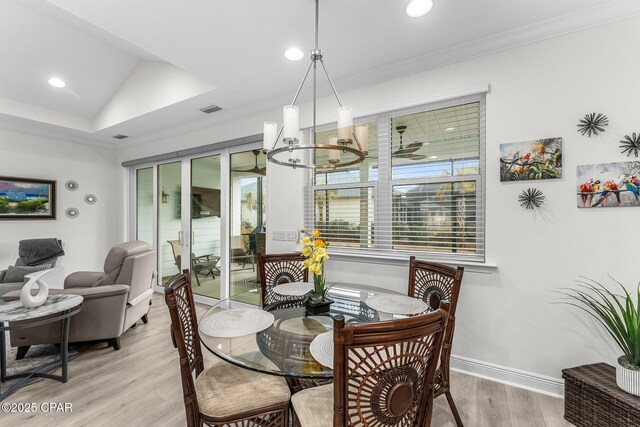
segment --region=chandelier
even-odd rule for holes
[[[324,63],[322,51],[318,47],[318,24],[319,0],[315,0],[315,47],[311,52],[309,66],[291,104],[283,106],[283,125],[278,130],[278,124],[273,122],[265,122],[263,139],[268,161],[280,165],[294,168],[319,169],[334,169],[347,167],[363,162],[368,152],[368,126],[364,124],[353,127],[353,112],[351,107],[342,104]],[[328,143],[316,144],[317,82],[317,72],[319,62],[328,80],[338,105],[337,137],[330,138]],[[311,136],[309,143],[303,143],[300,138],[299,119],[299,108],[295,104],[311,70],[313,70],[313,120]],[[324,151],[326,156],[318,155]]]

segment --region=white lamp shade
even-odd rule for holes
[[[331,161],[339,161],[340,159],[340,150],[327,150],[328,152],[328,159]],[[333,137],[329,139],[329,145],[337,145],[338,138],[334,137]]]
[[[278,131],[277,127],[277,123],[273,122],[264,122],[263,133],[263,148],[266,150],[270,150],[275,146]]]
[[[338,108],[338,139],[343,140],[347,140],[352,139],[353,113],[351,106],[343,106]]]
[[[299,108],[294,105],[288,105],[283,107],[283,117],[284,121],[283,138],[298,138],[299,129]]]
[[[368,142],[369,126],[365,124],[363,125],[357,125],[356,128],[356,136],[357,140],[360,145],[362,151],[364,152],[368,152]]]

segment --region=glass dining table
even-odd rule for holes
[[[401,295],[393,291],[361,285],[340,284],[332,286],[328,296],[334,301],[329,312],[315,315],[308,312],[302,300],[286,301],[273,304],[265,308],[274,316],[274,323],[269,327],[259,332],[242,336],[221,338],[207,335],[201,331],[199,335],[204,346],[211,352],[224,360],[241,367],[260,372],[292,378],[318,380],[333,378],[333,370],[321,364],[311,355],[310,346],[315,336],[333,329],[333,316],[342,314],[347,322],[374,322],[404,317],[375,310],[366,305],[365,301],[370,297],[381,294]],[[226,310],[247,307],[241,302],[253,299],[255,301],[255,293],[260,293],[260,289],[255,289],[237,294],[211,307],[200,319],[201,325],[209,317]]]

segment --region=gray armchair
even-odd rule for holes
[[[132,241],[115,246],[109,251],[104,264],[104,272],[75,272],[66,277],[63,290],[50,289],[50,294],[71,294],[80,295],[84,298],[82,311],[70,319],[69,342],[82,342],[105,341],[116,350],[120,349],[119,337],[138,321],[148,322],[147,316],[153,292],[152,285],[156,274],[154,270],[155,253],[146,242]],[[60,343],[60,322],[29,328],[11,330],[11,346],[19,346],[18,357],[22,359],[32,344]],[[4,296],[5,301],[19,300],[19,291],[13,291]]]
[[[19,242],[19,248],[18,252],[19,256],[14,265],[5,270],[0,271],[0,304],[2,303],[1,298],[6,294],[12,291],[21,289],[28,279],[23,277],[31,272],[35,272],[38,267],[48,266],[49,272],[42,278],[50,288],[62,288],[64,279],[64,267],[61,266],[64,253],[62,241],[54,238],[48,238],[46,239],[35,239],[23,240]],[[17,276],[13,279],[11,276]]]

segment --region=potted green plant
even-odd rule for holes
[[[303,245],[301,252],[306,259],[303,263],[304,268],[308,269],[313,276],[314,289],[309,294],[307,300],[307,308],[314,313],[329,311],[329,305],[334,301],[326,297],[330,287],[326,285],[326,279],[324,273],[324,262],[329,259],[326,247],[328,242],[320,237],[320,230],[313,230],[311,233],[301,230],[303,236],[301,242]]]
[[[621,389],[633,395],[640,396],[640,283],[635,295],[629,293],[621,283],[614,280],[621,289],[622,294],[615,294],[599,283],[590,279],[579,281],[580,289],[567,289],[561,292],[565,296],[562,300],[566,303],[581,309],[596,319],[602,324],[624,354],[618,358],[616,368],[616,382]]]

